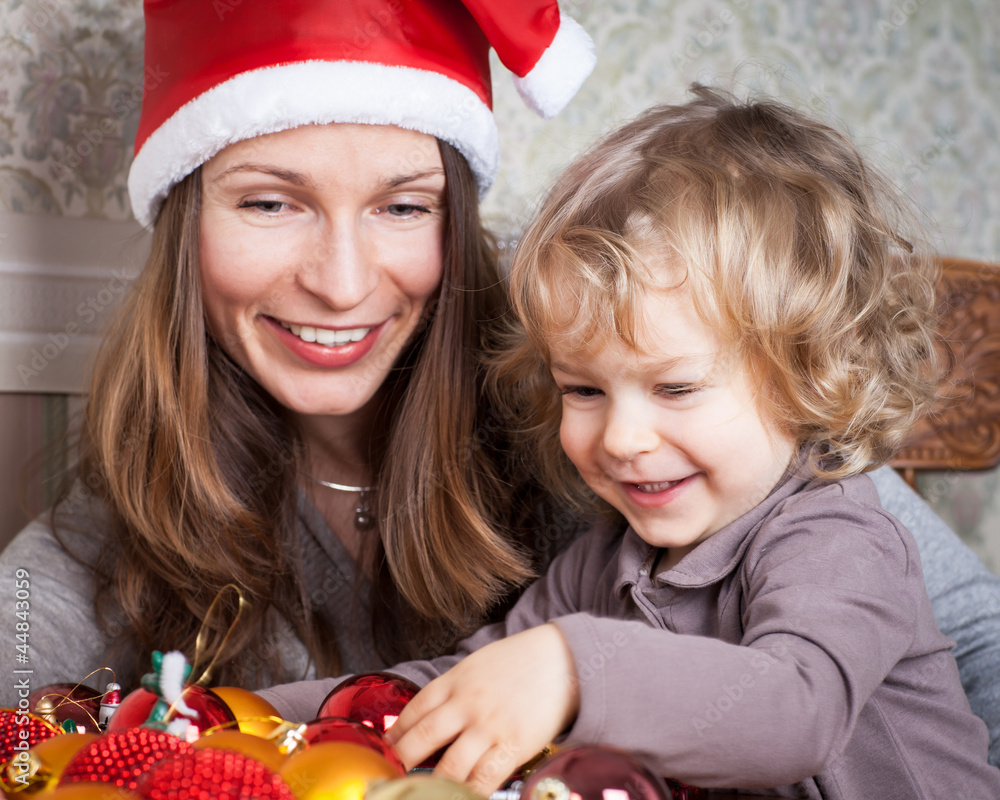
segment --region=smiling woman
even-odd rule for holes
[[[478,201],[497,171],[497,134],[490,107],[489,32],[531,105],[553,115],[569,100],[594,63],[591,40],[551,2],[513,3],[498,20],[488,3],[451,1],[395,4],[362,50],[354,38],[378,9],[362,3],[304,0],[246,6],[222,20],[204,0],[172,0],[146,4],[146,60],[167,78],[146,93],[129,185],[134,215],[154,229],[149,261],[111,328],[94,368],[73,487],[52,514],[23,532],[3,557],[42,564],[32,575],[46,623],[32,630],[32,665],[37,682],[77,681],[99,666],[110,665],[125,688],[137,682],[154,648],[184,650],[216,682],[253,687],[303,677],[377,668],[402,656],[439,653],[502,608],[580,524],[572,518],[538,536],[538,518],[553,508],[509,456],[503,432],[485,396],[479,354],[493,347],[506,306],[491,240],[479,222]]]

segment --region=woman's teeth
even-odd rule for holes
[[[361,328],[341,330],[333,330],[281,322],[282,326],[304,341],[311,343],[318,343],[322,345],[336,347],[360,341],[370,332],[372,328]]]

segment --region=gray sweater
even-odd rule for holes
[[[593,530],[558,557],[546,575],[526,591],[504,622],[483,629],[460,645],[458,655],[400,665],[391,669],[423,685],[453,665],[460,657],[502,637],[552,620],[560,628],[573,654],[580,683],[580,712],[564,743],[604,743],[634,751],[663,773],[700,786],[767,789],[782,796],[855,800],[866,798],[1000,798],[1000,770],[987,764],[987,727],[969,709],[948,639],[938,631],[924,585],[917,548],[908,531],[881,508],[872,482],[863,475],[833,485],[788,478],[757,508],[703,542],[674,568],[651,576],[659,552],[630,531]],[[297,710],[316,709],[332,685],[328,680],[277,687],[263,694],[273,702],[288,702]]]

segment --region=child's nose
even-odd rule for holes
[[[629,460],[641,454],[654,450],[659,445],[659,435],[640,409],[620,407],[609,413],[603,436],[603,447],[608,454],[619,460]]]

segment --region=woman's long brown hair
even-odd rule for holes
[[[79,447],[78,486],[85,486],[104,506],[110,518],[98,571],[96,606],[102,630],[114,643],[109,659],[127,686],[146,670],[151,649],[180,649],[193,656],[196,637],[217,597],[203,660],[219,656],[213,682],[255,686],[292,678],[277,652],[257,652],[278,612],[307,647],[320,675],[337,673],[340,665],[334,637],[311,607],[296,564],[296,489],[301,444],[285,411],[233,362],[205,331],[199,277],[200,171],[194,172],[172,190],[159,215],[146,268],[116,316],[96,362]],[[381,540],[376,546],[374,639],[385,659],[440,653],[498,609],[541,560],[515,541],[517,495],[525,489],[512,481],[502,435],[482,398],[479,354],[490,345],[505,304],[491,244],[480,225],[476,188],[466,162],[449,145],[441,144],[448,204],[443,283],[431,317],[394,369],[380,411],[385,440],[374,444]],[[248,604],[228,641],[222,636],[236,615],[235,594],[221,592],[228,583],[238,586]]]

